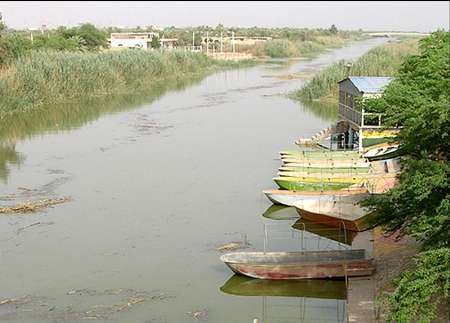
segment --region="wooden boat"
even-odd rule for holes
[[[307,160],[312,159],[342,160],[346,160],[351,159],[349,160],[357,159],[361,158],[359,153],[354,151],[341,151],[343,152],[337,151],[281,151],[280,154],[281,158],[292,158],[305,159]]]
[[[344,181],[345,182],[350,181],[353,183],[358,183],[362,182],[367,179],[375,176],[373,175],[365,174],[359,175],[361,174],[355,174],[337,173],[333,174],[327,173],[313,173],[311,174],[303,172],[284,171],[280,171],[276,174],[280,177],[293,177],[298,178],[303,181],[303,180],[308,181],[315,181],[334,182],[332,181],[340,182]]]
[[[367,174],[371,168],[369,166],[365,167],[299,167],[283,166],[279,168],[279,171],[284,171],[303,172],[307,174],[327,173],[332,174],[338,173],[345,174]]]
[[[308,181],[310,182],[303,181],[299,181],[295,178],[287,177],[275,177],[273,179],[277,185],[281,188],[286,190],[297,191],[318,191],[339,190],[344,189],[349,187],[354,184],[347,182],[348,183],[330,182],[326,183],[321,181],[317,182]]]
[[[262,215],[267,218],[274,220],[289,220],[298,219],[299,215],[295,207],[291,206],[292,207],[282,205],[278,205],[274,204],[269,207]]]
[[[356,250],[312,251],[290,252],[237,252],[224,254],[220,258],[233,272],[254,278],[279,280],[292,279],[335,278],[361,276],[367,276],[372,274],[375,268],[372,260],[365,258],[365,249],[358,249]]]
[[[292,226],[293,229],[301,231],[303,230],[324,238],[348,245],[352,245],[351,244],[357,233],[358,232],[342,229],[344,228],[337,228],[305,219],[299,218]]]
[[[326,168],[342,168],[340,167],[348,168],[359,167],[357,168],[364,167],[370,167],[370,163],[366,162],[361,159],[353,161],[349,160],[345,161],[339,160],[323,160],[305,161],[301,161],[294,159],[283,159],[283,167],[303,167]]]
[[[281,156],[280,159],[281,159],[283,163],[293,163],[291,162],[302,163],[306,162],[315,163],[350,163],[365,162],[365,160],[359,157],[357,158],[309,158],[297,156]]]
[[[386,159],[390,159],[399,155],[399,150],[400,144],[395,144],[397,145],[393,145],[382,147],[371,149],[365,153],[364,153],[363,157],[368,159],[370,161],[382,160]]]
[[[368,196],[368,191],[364,188],[350,188],[346,189],[339,190],[321,191],[301,191],[279,190],[264,190],[263,192],[269,200],[276,204],[284,205],[289,206],[293,206],[295,202],[303,200],[315,200],[319,199],[328,200],[347,200],[351,199],[355,195],[361,195]]]
[[[296,208],[302,218],[335,227],[342,227],[348,230],[355,231],[363,231],[369,229],[370,227],[368,220],[373,214],[363,207],[359,206],[358,202],[365,198],[364,195],[355,195],[352,201],[333,201],[316,199],[318,200],[301,200],[293,204]]]
[[[346,299],[347,294],[346,289],[345,280],[316,280],[312,279],[298,280],[266,280],[256,279],[240,275],[234,275],[219,289],[223,292],[227,294],[242,296],[257,296],[290,297],[301,297],[325,299],[337,299],[341,300]]]

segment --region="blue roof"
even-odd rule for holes
[[[392,77],[366,77],[350,76],[349,78],[352,83],[357,87],[360,92],[367,93],[382,93],[384,89],[393,79]]]

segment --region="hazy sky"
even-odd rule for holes
[[[28,2],[0,1],[0,10],[7,25],[12,28],[35,27],[45,24],[50,27],[61,25],[74,25],[84,22],[90,22],[98,26],[127,26],[131,27],[151,25],[166,26],[172,25],[181,26],[209,25],[214,26],[221,23],[227,26],[310,27],[328,27],[333,23],[342,29],[389,30],[422,31],[430,31],[440,28],[449,29],[449,1],[397,2],[393,1],[353,2],[314,2],[310,1],[280,2],[220,1],[216,2],[186,1],[157,1],[147,2],[119,1],[115,2],[101,1],[82,2],[74,1],[42,1]]]

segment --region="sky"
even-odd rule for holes
[[[130,27],[154,25],[159,26],[177,26],[182,27],[204,25],[215,26],[220,23],[226,26],[234,26],[249,27],[254,26],[277,27],[328,28],[333,23],[340,29],[354,30],[358,29],[371,30],[384,30],[429,32],[440,28],[449,29],[449,1],[362,1],[358,2],[346,1],[339,2],[323,1],[181,1],[25,1],[0,1],[0,11],[3,16],[3,20],[10,28],[34,28],[44,25],[51,27],[62,25],[72,26],[89,21],[99,27],[109,26]]]

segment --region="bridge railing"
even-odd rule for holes
[[[382,128],[382,119],[383,113],[368,113],[364,111],[364,108],[360,111],[339,102],[339,115],[343,118],[362,128]]]

